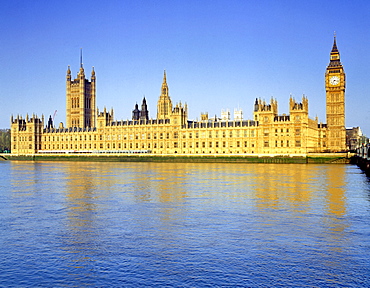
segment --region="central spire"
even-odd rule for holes
[[[162,87],[162,96],[168,96],[168,87],[166,79],[166,70],[164,70],[164,73]]]
[[[163,84],[162,82],[161,93],[157,105],[157,119],[169,119],[169,117],[172,112],[172,102],[169,96],[169,91],[166,78],[166,72],[164,69]]]

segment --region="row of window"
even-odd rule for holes
[[[72,98],[72,108],[79,108],[79,98]]]
[[[34,131],[33,130],[33,127],[24,125],[23,128],[25,128],[21,130],[26,131],[28,130],[30,132]],[[37,132],[41,133],[43,129],[43,127],[41,126],[35,126],[35,132]],[[13,133],[16,133],[18,129],[18,127],[14,127],[13,131],[15,132]]]
[[[32,144],[28,144],[28,145],[26,144],[24,145],[20,145],[19,144],[18,149],[32,149]],[[15,143],[13,146],[14,151],[15,150],[17,149],[17,145]]]
[[[97,143],[93,144],[52,144],[44,145],[44,150],[57,149],[97,149]],[[141,144],[137,143],[117,143],[119,144],[113,143],[111,146],[108,142],[105,147],[108,149],[129,149],[139,149],[152,148],[149,142],[146,148],[144,143]],[[213,142],[209,142],[207,147],[206,146],[206,142],[195,142],[194,147],[193,147],[193,143],[188,143],[184,142],[182,148],[219,148],[227,148],[227,142],[224,141],[220,143],[216,141],[213,147]],[[154,149],[161,148],[159,149],[167,148],[171,148],[169,143],[162,143],[162,142],[157,145],[157,143],[152,144]],[[245,140],[243,144],[238,140],[236,143],[236,148],[240,148],[242,147],[247,148],[249,143]],[[285,147],[283,141],[281,141],[280,146],[278,146],[278,141],[275,141],[275,147]],[[301,147],[301,141],[297,140],[295,143],[295,147]],[[269,141],[264,141],[264,148],[270,147]],[[20,145],[18,149],[27,149],[27,145]],[[173,148],[178,148],[178,142],[173,142]],[[98,147],[101,149],[104,149],[104,144],[100,143]],[[32,144],[28,144],[28,149],[32,149]],[[286,143],[286,147],[289,147],[289,139]],[[251,143],[251,148],[255,147],[255,143]],[[228,148],[234,148],[230,144]],[[16,149],[17,145],[14,145],[14,149]]]
[[[190,132],[186,132],[182,133],[182,138],[218,138],[223,137],[221,138],[231,137],[229,138],[236,137],[255,137],[255,131],[253,130],[244,130],[244,134],[243,131],[237,130],[235,131],[228,131],[230,132],[224,131],[218,131]],[[171,134],[172,133],[166,132],[160,132],[156,133],[153,133],[153,137],[160,137],[169,139]],[[145,135],[145,133],[141,132],[142,133],[128,134],[117,134],[118,138],[121,135],[134,135],[137,137],[140,135]],[[173,138],[178,138],[179,136],[179,132],[173,132]],[[71,120],[77,123],[78,119],[78,118]],[[151,137],[151,133],[148,133],[148,138]],[[109,137],[109,135],[106,136]],[[86,134],[85,137],[86,139]],[[91,134],[90,137],[91,139]]]
[[[103,141],[104,135],[90,135],[79,136],[75,135],[75,136],[44,136],[44,141],[76,141],[80,140],[81,141],[86,140],[92,141],[92,140],[96,141],[98,136],[100,141]],[[138,140],[141,135],[141,139],[145,139],[145,134],[132,134],[128,135],[124,134],[122,139],[121,135],[107,135],[105,140]],[[27,136],[20,136],[18,141],[27,141]],[[164,139],[164,133],[158,133],[159,139]],[[268,129],[264,130],[264,136],[269,136]],[[298,136],[300,135],[300,129],[296,129],[295,135]],[[189,132],[188,138],[192,140],[192,132]],[[176,131],[174,135],[175,140],[179,137]],[[154,133],[153,139],[156,140],[157,138],[157,133]],[[146,139],[151,140],[151,134],[148,134]],[[222,134],[222,138],[226,138],[226,134],[224,131]],[[232,131],[229,132],[229,138],[233,137]],[[28,141],[32,141],[32,136],[28,136]],[[169,139],[169,133],[166,133],[166,139]],[[194,138],[199,138],[198,131]],[[14,135],[14,141],[17,141],[17,137]],[[235,133],[237,137],[240,137],[239,133]],[[289,147],[289,140],[287,140],[287,147]],[[205,138],[205,135],[201,135],[201,138]],[[184,133],[183,138],[186,138],[186,135]],[[278,129],[275,129],[275,132],[278,132]],[[213,138],[209,134],[209,138]],[[209,142],[211,146],[212,142]],[[289,132],[289,129],[286,130]],[[283,144],[280,145],[283,147]],[[277,136],[277,134],[274,135]],[[283,140],[280,141],[283,142]],[[239,143],[239,141],[236,142]],[[219,137],[214,137],[217,138]],[[269,141],[264,141],[267,142]]]
[[[25,136],[20,136],[19,138],[19,142],[20,140],[22,142],[27,141],[27,137],[28,139],[28,141],[32,141],[32,136],[27,136],[29,137]],[[17,141],[17,137],[15,136],[13,137],[14,141]]]
[[[284,140],[281,140],[280,143],[277,139],[274,144],[274,147],[290,147],[290,141],[288,140],[287,139],[285,143]],[[295,143],[295,147],[301,147],[301,142],[300,140],[296,140]],[[270,141],[264,141],[264,147],[270,147]]]
[[[78,98],[72,98],[71,104],[71,108],[80,108],[80,99]],[[90,109],[91,107],[91,98],[85,98],[84,101],[84,106],[85,104],[84,108],[86,109]]]
[[[98,149],[96,148],[105,149],[103,148],[110,149],[151,149],[151,148],[155,149],[159,148],[161,149],[165,148],[180,148],[178,142],[174,142],[172,147],[170,143],[165,143],[161,142],[159,143],[153,143],[152,146],[149,142],[146,146],[145,143],[107,143],[104,145],[103,143],[85,144],[52,144],[44,145],[44,150],[51,149]],[[233,148],[233,144],[229,144],[225,141],[216,141],[214,142],[201,142],[189,143],[183,142],[182,148]],[[248,148],[248,141],[236,141],[234,148]],[[275,141],[274,147],[290,147],[290,143],[288,139],[285,143],[283,140],[281,142]],[[296,139],[295,143],[295,147],[301,147],[301,141]],[[264,141],[264,147],[270,147],[270,141]],[[250,146],[251,148],[255,147],[255,144],[251,142]]]
[[[233,138],[233,136],[236,138],[242,137],[238,130],[234,135],[231,130],[227,135],[225,131],[220,135],[217,131],[213,137],[212,136],[211,131],[208,136],[204,131],[200,136],[198,132],[195,133],[189,132],[187,136],[186,133],[183,133],[182,138],[186,139],[187,138],[191,139],[193,138],[206,138],[207,135],[208,138],[220,138],[220,136],[223,138]],[[83,141],[92,140],[97,141],[97,135],[83,135],[85,136],[80,135],[79,138],[76,134],[73,138],[72,134],[71,136],[56,136],[44,136],[44,141],[59,141],[59,139],[62,141],[79,141],[77,140]],[[152,134],[148,133],[147,135],[144,133],[140,134],[136,133],[137,134],[111,135],[107,135],[105,140],[119,140],[148,139],[148,140],[152,139]],[[170,139],[170,133],[153,133],[153,139]],[[178,136],[178,132],[173,132],[173,138],[175,139],[179,138]],[[99,140],[104,140],[104,135],[99,135]],[[251,131],[254,133],[250,133],[250,137],[255,137],[254,131]],[[248,133],[244,133],[244,137],[248,137]]]
[[[169,142],[165,143],[161,142],[159,143],[153,143],[152,146],[149,142],[146,146],[143,142],[140,146],[140,143],[106,143],[105,148],[103,143],[85,144],[44,144],[44,150],[51,149],[97,149],[98,147],[101,149],[117,149],[115,148],[122,149],[132,149],[136,148],[137,149],[166,148],[179,148],[178,142],[174,142],[172,147]],[[183,144],[183,148],[206,148],[206,142],[196,142],[187,144],[185,141]],[[228,147],[226,140],[221,143],[216,141],[215,143],[211,142],[207,143],[209,148],[218,148],[222,146],[224,148]],[[241,141],[236,141],[236,147],[238,148],[242,147]],[[244,147],[248,147],[247,141],[244,141]],[[255,147],[254,142],[250,147]],[[233,147],[232,143],[229,148]]]

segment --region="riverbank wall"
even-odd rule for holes
[[[96,162],[100,161],[115,162],[154,162],[203,163],[287,163],[308,164],[312,163],[317,164],[324,164],[351,163],[351,159],[352,155],[348,153],[309,153],[311,154],[288,155],[274,155],[266,154],[242,156],[236,155],[184,155],[175,155],[131,154],[93,154],[51,154],[43,155],[39,154],[25,155],[18,155],[8,154],[0,156],[1,160],[34,161],[85,161]]]

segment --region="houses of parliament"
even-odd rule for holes
[[[340,58],[335,37],[325,75],[326,101],[326,124],[322,123],[315,119],[308,118],[308,99],[304,96],[298,101],[290,96],[289,114],[278,115],[278,101],[272,98],[269,103],[261,99],[256,99],[253,108],[253,119],[244,120],[241,111],[236,111],[234,119],[230,119],[230,114],[227,110],[222,112],[220,118],[210,118],[207,113],[203,113],[198,121],[188,120],[188,106],[180,103],[173,105],[170,95],[165,71],[158,101],[155,120],[149,117],[149,111],[145,97],[141,105],[135,104],[131,120],[115,120],[113,109],[100,111],[96,108],[96,76],[93,68],[89,81],[86,77],[82,61],[76,79],[72,78],[70,67],[68,67],[66,78],[66,124],[54,125],[52,118],[46,119],[35,115],[11,117],[11,154],[22,155],[64,153],[146,153],[157,155],[231,155],[235,156],[268,155],[306,155],[310,153],[346,151],[345,106],[345,88],[346,82],[344,70]]]

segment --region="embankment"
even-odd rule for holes
[[[350,163],[350,159],[352,155],[345,153],[314,153],[316,154],[299,155],[295,156],[275,155],[267,155],[243,156],[229,155],[225,156],[215,155],[165,155],[142,155],[131,155],[106,154],[96,155],[86,154],[70,155],[53,154],[45,155],[36,154],[30,155],[15,155],[9,154],[3,157],[7,160],[30,161],[86,161],[95,162],[100,161],[123,162],[176,162],[180,163],[184,162],[197,163],[287,163],[298,163],[302,164],[307,163],[325,164],[334,163]]]

